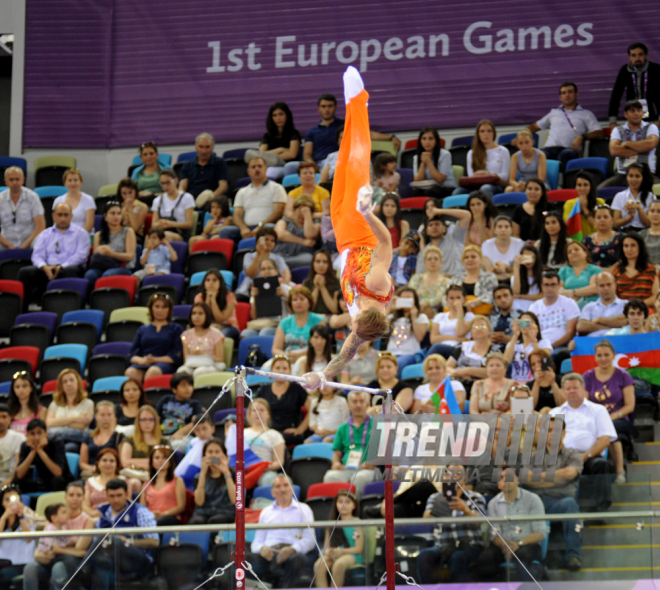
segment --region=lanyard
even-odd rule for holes
[[[352,415],[348,422],[349,426],[350,448],[351,450],[356,448],[354,441],[354,431],[353,420]],[[363,426],[363,431],[362,438],[361,449],[364,449],[366,442],[366,438],[369,425],[371,417],[367,416],[365,421],[362,426]]]
[[[634,83],[635,91],[636,98],[645,98],[647,94],[648,72],[648,70],[644,72],[643,81],[643,90],[641,96],[637,96],[638,92],[637,80],[637,76],[636,71],[632,73]]]
[[[577,132],[577,128],[573,124],[569,116],[568,115],[567,110],[562,106],[561,108],[569,124],[574,131]]]
[[[631,141],[631,132],[633,140],[638,132],[641,139],[642,130],[642,126],[640,126],[640,128],[636,131],[631,131],[627,126],[625,129],[627,141]]]

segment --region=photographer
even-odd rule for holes
[[[21,575],[24,565],[32,561],[35,545],[33,540],[25,539],[10,539],[0,541],[0,587],[7,588],[9,583],[14,577]],[[17,531],[28,532],[35,530],[36,522],[36,516],[34,512],[22,504],[18,490],[12,487],[6,487],[0,492],[2,503],[3,514],[0,518],[0,532],[13,532]]]

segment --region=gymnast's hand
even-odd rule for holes
[[[302,375],[302,377],[307,381],[303,385],[305,388],[313,390],[313,389],[317,389],[321,386],[322,380],[321,373],[315,372],[309,372]]]

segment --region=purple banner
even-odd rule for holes
[[[497,124],[530,123],[558,104],[558,85],[568,79],[579,84],[580,104],[606,119],[610,91],[619,68],[626,62],[626,45],[637,40],[647,44],[652,61],[660,61],[660,41],[656,31],[657,3],[650,1],[556,0],[550,4],[518,1],[432,2],[425,0],[362,2],[347,0],[278,3],[255,0],[247,4],[198,0],[28,0],[25,91],[24,147],[132,147],[150,139],[160,144],[190,144],[197,133],[208,130],[220,141],[245,141],[251,145],[263,135],[268,106],[279,99],[287,102],[294,113],[296,128],[302,133],[317,123],[316,100],[323,91],[337,95],[343,112],[341,74],[349,63],[361,70],[371,96],[370,114],[374,130],[415,130],[428,125],[446,128],[475,125],[480,118],[490,118]]]

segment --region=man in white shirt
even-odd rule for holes
[[[626,301],[619,299],[616,295],[616,282],[614,277],[610,272],[604,271],[596,276],[599,299],[586,305],[583,309],[577,324],[577,331],[581,336],[600,337],[605,336],[610,329],[623,327],[627,322],[623,312]]]
[[[22,444],[25,440],[25,436],[10,429],[9,427],[12,419],[10,414],[9,407],[3,403],[0,406],[0,486],[4,487],[11,484],[13,479],[16,466],[16,460]]]
[[[457,275],[464,270],[461,260],[462,253],[465,247],[465,240],[471,220],[471,212],[459,209],[435,209],[432,217],[426,220],[425,225],[426,234],[429,241],[425,248],[418,254],[416,272],[420,274],[426,272],[424,261],[426,247],[433,245],[437,247],[442,251],[442,259],[441,274],[449,276]],[[442,215],[446,215],[458,218],[457,222],[448,226],[443,222]]]
[[[549,159],[559,160],[561,172],[565,170],[567,162],[578,157],[584,139],[593,139],[605,135],[595,115],[590,111],[583,109],[578,103],[578,89],[576,84],[572,82],[564,82],[559,89],[559,95],[562,105],[554,109],[535,123],[526,128],[532,133],[544,129],[549,129],[550,133],[542,150]]]
[[[252,566],[256,575],[263,581],[271,583],[274,588],[301,588],[300,577],[302,573],[311,571],[312,562],[314,555],[309,553],[315,548],[314,532],[303,523],[313,523],[314,517],[310,507],[293,499],[292,481],[286,474],[278,474],[273,482],[271,490],[275,503],[262,510],[258,523],[269,524],[302,523],[300,528],[258,530],[251,545],[252,554],[247,559]]]
[[[551,410],[550,415],[563,415],[566,426],[565,446],[580,451],[584,461],[583,475],[591,476],[580,482],[579,498],[590,500],[590,508],[597,512],[607,510],[611,504],[610,476],[611,472],[609,463],[602,455],[612,442],[617,441],[617,435],[611,418],[605,406],[589,401],[582,374],[569,373],[562,377],[562,390],[567,401],[562,405]]]
[[[580,312],[578,305],[573,299],[560,294],[560,277],[554,270],[543,273],[541,288],[543,295],[543,299],[536,301],[529,307],[529,311],[535,313],[539,320],[543,337],[551,341],[553,349],[552,356],[557,367],[561,366],[562,360],[569,357],[568,344],[575,336],[577,322]]]
[[[6,169],[4,175],[5,184],[7,188],[0,193],[0,225],[2,229],[0,236],[0,250],[19,248],[30,248],[38,236],[46,227],[44,208],[38,195],[33,191],[24,187],[25,177],[22,169],[12,165]]]

